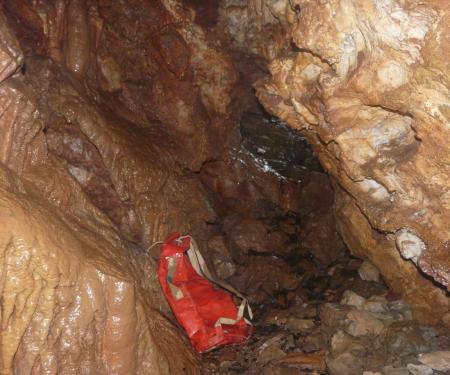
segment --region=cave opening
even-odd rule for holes
[[[236,374],[425,375],[450,373],[450,302],[448,293],[450,236],[448,148],[449,86],[446,34],[450,12],[440,1],[310,0],[1,0],[0,5],[0,277],[0,374],[116,374],[195,375]],[[247,298],[254,312],[252,336],[244,344],[224,346],[202,354],[196,353],[163,293],[160,283],[162,241],[175,232],[194,237],[212,275]],[[173,296],[189,296],[189,289],[169,289]],[[164,280],[173,282],[176,268],[171,264]]]

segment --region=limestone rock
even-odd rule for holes
[[[286,328],[295,333],[305,334],[306,333],[315,327],[315,324],[313,320],[305,319],[300,319],[291,317],[287,319],[286,324]]]
[[[361,339],[353,337],[343,331],[339,330],[331,339],[330,346],[331,352],[334,357],[346,352],[356,354],[354,355],[364,356],[368,348],[367,347],[365,342]]]
[[[357,357],[350,353],[344,353],[333,359],[327,360],[327,365],[329,370],[332,375],[359,375],[363,372],[364,362],[362,358]]]
[[[296,13],[291,22],[283,22],[299,51],[292,53],[279,53],[269,64],[269,75],[256,84],[257,95],[267,110],[300,131],[310,141],[324,168],[335,179],[335,196],[338,230],[354,255],[366,258],[380,271],[388,285],[407,299],[417,318],[427,323],[449,323],[449,298],[421,276],[416,267],[447,288],[450,280],[450,264],[448,256],[450,206],[448,196],[449,168],[442,168],[442,161],[450,158],[447,142],[449,135],[449,86],[448,62],[443,56],[448,56],[450,43],[439,35],[447,35],[450,13],[449,8],[439,1],[416,2],[408,0],[404,2],[381,1],[375,6],[366,0],[296,1],[291,4]],[[265,41],[261,46],[277,48],[277,42]]]
[[[384,324],[379,320],[369,313],[364,311],[350,311],[347,315],[348,319],[351,321],[349,325],[346,330],[350,334],[356,337],[368,335],[376,336],[383,330]]]
[[[308,336],[301,340],[300,345],[301,349],[305,352],[309,353],[310,352],[315,352],[324,349],[326,346],[326,341],[322,333],[318,332],[308,335]]]
[[[347,318],[347,314],[353,309],[351,307],[343,305],[327,303],[321,306],[320,311],[320,318],[322,331],[324,332],[327,337],[331,337],[334,333],[345,326],[345,322]]]
[[[215,151],[210,141],[210,117],[229,103],[226,86],[231,89],[233,73],[224,56],[207,46],[204,34],[191,23],[189,37],[171,26],[156,38],[147,36],[180,15],[171,15],[168,4],[139,2],[135,4],[143,13],[132,13],[129,4],[117,2],[106,9],[94,1],[57,1],[2,3],[9,25],[0,14],[0,80],[0,106],[2,113],[0,124],[0,198],[5,214],[0,239],[1,274],[2,322],[0,373],[44,372],[67,374],[76,371],[133,374],[199,374],[198,361],[180,332],[173,325],[167,303],[162,297],[156,275],[156,265],[144,250],[176,229],[198,235],[216,218],[200,182],[183,168],[197,170]],[[191,49],[201,49],[217,62],[207,75],[197,74],[207,60],[186,65]],[[222,90],[220,100],[209,100],[216,87]],[[211,83],[202,85],[202,100],[198,87],[202,76]],[[171,140],[183,139],[184,147],[175,146]],[[184,81],[184,76],[191,68],[197,72]],[[212,83],[217,75],[221,77],[220,85]],[[161,90],[173,93],[162,99]],[[179,47],[170,52],[170,43]],[[144,50],[139,40],[146,40]],[[198,236],[201,244],[205,236]]]
[[[0,270],[4,276],[1,288],[3,295],[3,309],[5,329],[2,339],[2,350],[1,372],[10,373],[13,369],[27,373],[35,366],[39,366],[42,370],[63,373],[82,366],[96,368],[98,373],[108,373],[122,370],[129,373],[180,373],[182,367],[189,368],[192,374],[197,373],[195,359],[171,325],[157,310],[147,309],[152,302],[149,294],[143,301],[140,289],[133,280],[135,275],[127,255],[127,250],[111,226],[102,228],[102,235],[94,236],[89,228],[80,224],[69,214],[63,215],[57,212],[28,184],[24,185],[13,173],[0,166],[0,183],[2,210],[6,214],[0,234],[0,246],[4,265]],[[178,347],[177,361],[166,361],[163,353],[174,346]],[[167,333],[156,341],[152,334],[151,327],[157,327]],[[59,337],[70,345],[72,351],[65,351],[54,337]],[[77,337],[91,337],[81,344]],[[14,312],[19,309],[23,312],[19,318]],[[78,354],[75,358],[72,354],[75,349]],[[94,224],[101,225],[100,221],[94,220]]]
[[[408,371],[413,375],[431,375],[433,374],[433,370],[430,367],[423,365],[408,364],[407,367]]]
[[[342,298],[340,302],[342,304],[352,306],[361,309],[365,306],[366,302],[366,299],[353,292],[349,290],[345,291]]]
[[[358,272],[362,280],[378,282],[380,279],[380,275],[378,269],[370,262],[366,260],[361,264],[361,265],[359,269],[358,268]]]
[[[423,354],[420,354],[418,358],[420,362],[431,368],[435,370],[442,371],[450,371],[450,351],[437,351],[435,352],[431,352]]]
[[[414,355],[415,354],[426,352],[433,349],[433,342],[436,336],[436,333],[433,329],[421,327],[412,321],[399,321],[390,324],[385,330],[382,335],[384,339],[383,341],[386,349],[389,353],[405,353]]]

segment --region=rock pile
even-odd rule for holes
[[[272,375],[317,374],[344,375],[412,375],[447,374],[450,369],[450,337],[432,327],[421,325],[413,319],[410,307],[404,300],[387,289],[378,275],[376,268],[367,261],[362,262],[348,258],[329,268],[326,282],[327,288],[309,298],[306,286],[310,292],[324,283],[324,279],[304,280],[298,289],[287,293],[284,300],[269,304],[258,305],[254,336],[246,347],[229,347],[206,355],[204,359],[205,374],[259,374]]]

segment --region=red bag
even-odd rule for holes
[[[235,343],[244,343],[251,335],[253,329],[251,323],[243,317],[246,306],[251,319],[251,311],[245,298],[229,285],[215,281],[207,268],[203,258],[198,250],[193,239],[188,236],[180,237],[178,233],[169,237],[163,244],[160,256],[158,277],[164,294],[174,314],[187,333],[192,344],[197,351],[201,353],[208,351],[223,345]],[[229,292],[215,288],[208,279],[237,295],[243,299],[241,306],[237,308]]]

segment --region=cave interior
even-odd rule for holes
[[[417,375],[450,374],[450,229],[450,6],[439,0],[0,0],[0,375],[15,374],[289,375],[300,374],[360,375]],[[196,353],[164,297],[158,279],[161,244],[174,231],[194,237],[213,276],[244,294],[253,308],[253,332],[244,344],[224,346],[201,354]]]

